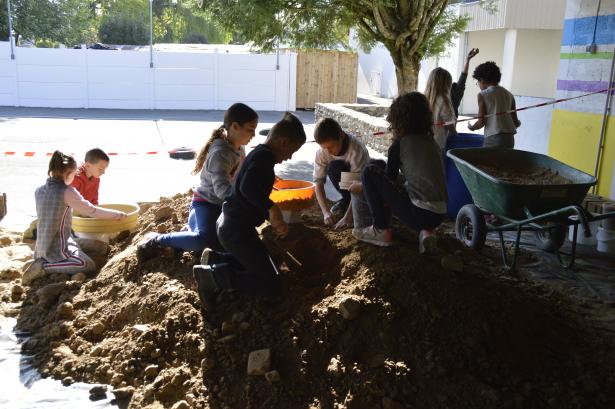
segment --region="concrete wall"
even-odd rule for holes
[[[557,98],[568,98],[609,87],[609,76],[615,41],[615,1],[601,1],[599,17],[595,18],[599,0],[568,0],[561,45],[560,61],[557,82]],[[588,173],[594,174],[606,97],[606,93],[602,93],[557,105],[553,111],[548,154]],[[615,125],[613,121],[613,110],[607,118],[607,126],[604,138],[604,150],[598,174],[598,194],[615,199]],[[586,52],[586,46],[594,41],[597,46],[597,53],[593,54]]]
[[[154,51],[154,69],[149,67],[149,51],[111,51],[103,50],[15,48],[15,60],[10,60],[9,42],[0,42],[0,105],[13,106],[77,108],[156,109],[225,109],[235,102],[244,102],[258,110],[294,110],[296,98],[296,54],[291,52],[280,54],[280,69],[276,71],[276,56],[269,54]]]

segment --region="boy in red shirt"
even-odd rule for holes
[[[86,153],[84,163],[80,166],[74,179],[71,185],[73,187],[88,201],[94,205],[98,205],[98,193],[100,181],[100,177],[104,174],[106,169],[109,165],[109,157],[104,151],[99,148],[95,148],[90,150]]]

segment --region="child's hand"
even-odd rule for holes
[[[467,57],[469,61],[471,59],[479,53],[479,49],[477,48],[472,48],[469,52]]]
[[[348,227],[352,225],[352,217],[343,216],[336,224],[335,223],[334,229],[338,230],[343,228]]]
[[[354,181],[348,189],[351,193],[356,194],[361,194],[363,190],[362,187],[362,182]]]
[[[329,211],[328,211],[323,215],[324,219],[324,224],[328,226],[331,226],[335,224],[335,218],[333,214]]]

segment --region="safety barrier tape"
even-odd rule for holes
[[[528,106],[506,111],[496,113],[482,116],[484,118],[494,116],[498,116],[515,112],[519,112],[525,110],[533,108],[537,108],[555,104],[572,100],[585,97],[592,95],[601,93],[605,93],[609,91],[615,90],[615,87],[607,88],[589,93],[568,98],[564,98],[558,99],[551,101]],[[479,119],[481,118],[480,116],[465,118],[453,121],[445,122],[437,122],[433,125],[442,127],[450,125],[454,125],[458,123]],[[390,132],[384,131],[373,132],[373,135],[382,135],[387,134]]]
[[[484,118],[518,112],[529,109],[542,107],[581,98],[600,93],[604,93],[615,90],[615,87],[610,87],[601,90],[572,97],[558,99],[551,101],[510,110],[482,116]],[[147,155],[170,154],[176,152],[174,149],[170,151],[158,151],[136,152],[128,152],[124,153],[116,152],[106,152],[108,156],[129,155]],[[4,151],[3,156],[16,156],[33,157],[38,154],[38,156],[52,156],[52,152],[39,153],[32,151],[19,152],[15,151]],[[454,121],[434,123],[434,126],[438,126],[442,127],[450,125],[456,125],[457,123],[469,121],[482,118],[479,116],[474,116],[476,117],[465,118]],[[389,131],[380,131],[372,133],[375,136],[389,134]]]

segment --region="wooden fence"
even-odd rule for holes
[[[328,103],[356,103],[357,89],[358,57],[357,53],[338,51],[312,50],[296,50],[297,54],[296,109],[314,109],[317,102]]]

